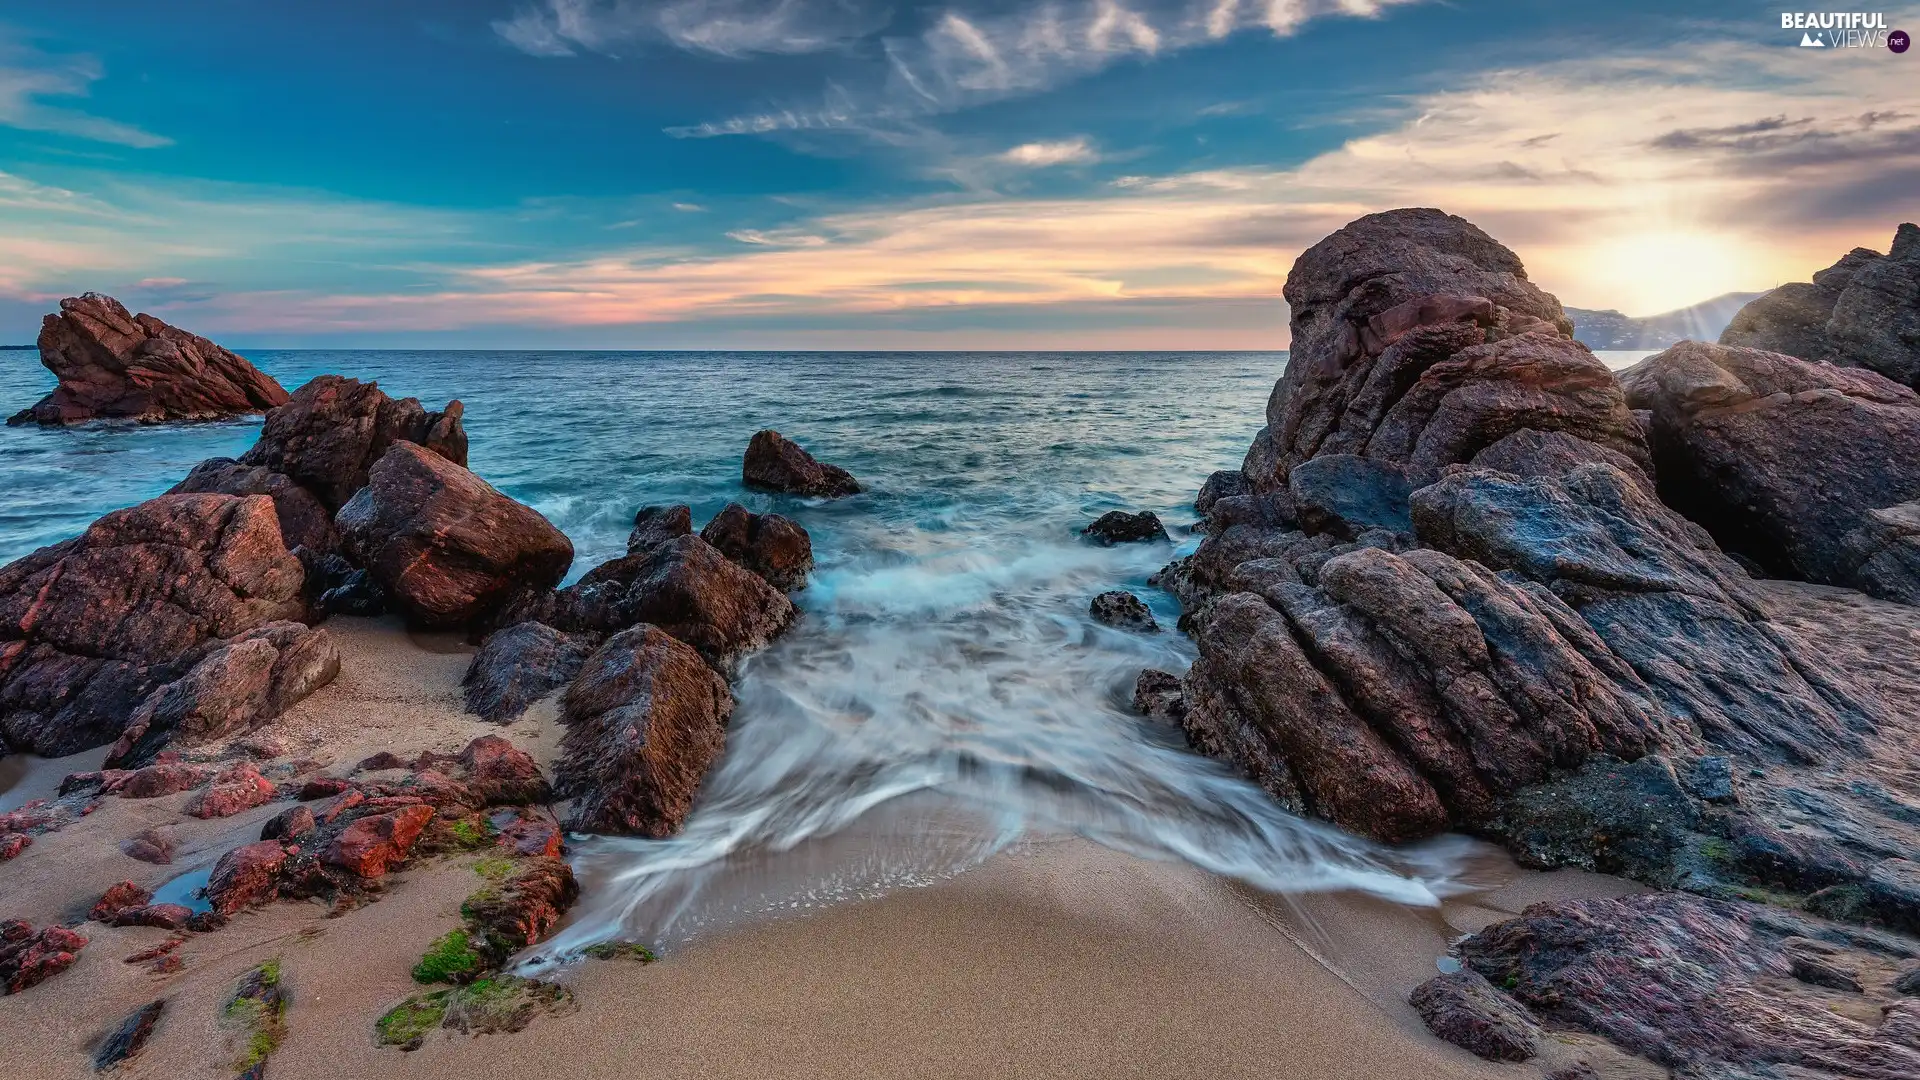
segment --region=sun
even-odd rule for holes
[[[1625,234],[1598,242],[1588,249],[1575,272],[1584,279],[1574,293],[1582,299],[1576,306],[1613,308],[1635,317],[1667,312],[1740,289],[1756,265],[1742,241],[1678,227]]]

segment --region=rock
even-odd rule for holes
[[[150,827],[121,844],[123,853],[137,860],[158,865],[167,865],[171,863],[178,846],[178,839],[171,830],[163,827]]]
[[[450,402],[442,413],[427,413],[415,398],[392,400],[374,384],[332,375],[321,375],[295,391],[286,404],[268,414],[259,440],[240,460],[242,465],[257,466],[288,476],[315,496],[331,512],[336,512],[367,483],[373,466],[398,442],[414,443],[463,468],[467,460],[467,439],[461,424],[463,409],[459,402]]]
[[[1150,512],[1131,514],[1120,511],[1110,511],[1085,528],[1081,534],[1103,547],[1119,543],[1169,541],[1168,534],[1156,515]]]
[[[1244,474],[1239,470],[1220,470],[1211,474],[1203,484],[1193,504],[1194,511],[1205,518],[1220,499],[1245,495],[1249,492]]]
[[[679,831],[701,782],[724,745],[726,724],[734,703],[725,683],[690,646],[651,625],[639,625],[615,635],[596,651],[562,698],[563,721],[567,726],[554,774],[558,796],[575,800],[566,828],[575,831],[663,837]]]
[[[354,569],[342,577],[339,582],[325,589],[317,598],[316,605],[322,614],[328,616],[341,615],[361,617],[372,617],[385,613],[388,608],[388,597],[386,592],[366,569]]]
[[[1661,497],[1669,505],[1705,527],[1724,548],[1747,556],[1773,574],[1841,586],[1884,589],[1880,575],[1861,568],[1904,532],[1897,509],[1893,521],[1873,521],[1868,515],[1920,499],[1920,457],[1911,452],[1920,442],[1920,396],[1872,372],[1813,363],[1750,349],[1685,342],[1653,357],[1620,376],[1635,406],[1651,409]]]
[[[548,802],[552,796],[552,791],[531,755],[500,736],[489,735],[475,738],[457,755],[456,760],[464,769],[466,786],[483,806],[524,805]]]
[[[557,858],[562,854],[563,840],[559,824],[546,816],[506,812],[504,821],[497,818],[494,823],[497,830],[496,844],[516,855],[550,858]]]
[[[410,619],[426,627],[458,627],[481,622],[521,587],[550,588],[564,576],[574,554],[570,541],[537,512],[503,495],[467,470],[410,442],[396,442],[369,472],[367,484],[339,512],[335,520],[345,545]]]
[[[635,515],[634,527],[627,541],[628,555],[643,554],[666,542],[692,533],[690,506],[680,505],[643,506]]]
[[[524,622],[488,635],[470,663],[463,680],[466,711],[500,724],[518,718],[535,702],[572,680],[585,660],[600,643],[601,637],[593,633],[568,634],[538,622]]]
[[[93,1064],[95,1072],[105,1072],[138,1055],[152,1034],[166,1006],[166,1000],[155,1000],[132,1013],[114,1030],[106,1035],[94,1052]]]
[[[1716,1069],[1767,1063],[1810,1070],[1809,1076],[1887,1077],[1920,1075],[1920,1049],[1906,1046],[1831,1008],[1829,991],[1806,989],[1792,978],[1788,941],[1813,938],[1836,945],[1835,960],[1870,962],[1869,941],[1837,934],[1836,929],[1781,909],[1711,900],[1677,893],[1654,893],[1627,897],[1535,904],[1515,919],[1493,925],[1461,942],[1458,950],[1464,963],[1522,1003],[1550,1027],[1602,1036],[1624,1049],[1688,1076],[1758,1076]]]
[[[728,667],[742,654],[764,646],[788,628],[799,614],[789,599],[758,576],[731,561],[700,537],[687,536],[659,545],[644,555],[628,556],[602,565],[556,596],[551,617],[564,629],[612,633],[647,622],[693,646],[715,666]]]
[[[1654,483],[1643,469],[1643,464],[1625,454],[1563,432],[1523,429],[1501,439],[1475,455],[1469,464],[1473,468],[1503,472],[1522,477],[1558,477],[1578,466],[1586,464],[1606,464],[1617,468],[1650,494],[1654,492]]]
[[[414,843],[435,811],[427,805],[410,805],[388,812],[356,819],[332,841],[322,859],[328,864],[340,867],[364,879],[379,877],[406,859]]]
[[[1853,993],[1862,993],[1857,971],[1844,964],[1845,949],[1816,939],[1791,937],[1782,942],[1782,949],[1789,963],[1789,971],[1792,977],[1806,984]]]
[[[1920,500],[1896,506],[1866,511],[1859,524],[1843,541],[1846,550],[1845,561],[1854,564],[1851,579],[1865,593],[1920,608]]]
[[[228,817],[274,800],[277,796],[277,787],[262,775],[256,766],[249,762],[236,765],[215,776],[210,786],[187,805],[186,814],[205,819]]]
[[[730,559],[758,575],[775,589],[786,592],[804,589],[813,566],[810,537],[804,528],[786,517],[776,514],[753,514],[737,503],[731,503],[701,530],[700,537]]]
[[[143,888],[131,881],[122,881],[108,888],[91,909],[88,918],[92,921],[109,922],[123,910],[144,907],[152,900],[152,891]]]
[[[1531,1059],[1539,1053],[1541,1030],[1529,1012],[1470,969],[1435,977],[1414,989],[1409,1000],[1433,1034],[1488,1060],[1517,1062]]]
[[[188,906],[170,903],[163,903],[126,908],[114,913],[108,921],[116,927],[143,926],[171,930],[178,930],[188,927],[195,914]]]
[[[1490,818],[1478,824],[1476,831],[1502,842],[1522,866],[1538,869],[1573,867],[1671,887],[1683,884],[1682,851],[1701,827],[1705,807],[1684,789],[1668,758],[1651,754],[1629,763],[1598,754],[1575,773],[1511,793]]]
[[[260,836],[262,840],[298,840],[313,832],[316,826],[315,816],[311,808],[305,805],[295,805],[281,812],[263,826]]]
[[[132,714],[155,690],[186,673],[209,642],[234,637],[266,623],[303,616],[302,566],[284,547],[271,499],[214,495],[167,495],[102,517],[80,536],[42,549],[0,569],[0,734],[12,748],[55,758],[114,741]]]
[[[194,765],[178,762],[163,762],[134,771],[117,787],[117,794],[128,799],[156,798],[194,789],[212,778],[217,770],[212,766]]]
[[[1737,313],[1719,339],[1721,344],[1778,352],[1805,360],[1871,370],[1920,391],[1920,225],[1900,224],[1889,254],[1884,257],[1870,249],[1856,248],[1809,283],[1790,283],[1759,297]]]
[[[506,883],[497,895],[474,898],[462,907],[474,946],[488,966],[502,965],[514,954],[547,938],[580,895],[580,888],[569,865],[556,858],[539,858]]]
[[[1143,669],[1137,678],[1132,695],[1132,706],[1136,712],[1149,718],[1177,722],[1183,718],[1186,709],[1180,677],[1167,672],[1154,669]]]
[[[126,418],[148,423],[178,420],[206,420],[267,411],[289,400],[284,388],[240,356],[146,314],[132,315],[114,298],[92,292],[60,301],[60,312],[46,316],[38,340],[41,362],[60,379],[57,388],[35,405],[9,419],[10,424],[62,425],[98,418]]]
[[[1090,605],[1090,613],[1095,620],[1111,626],[1142,632],[1157,632],[1159,627],[1147,605],[1131,592],[1116,590],[1103,593],[1094,597]]]
[[[315,556],[336,552],[339,540],[332,524],[332,511],[311,492],[289,477],[261,466],[244,465],[231,458],[213,458],[202,462],[191,470],[186,478],[169,490],[167,494],[204,493],[243,496],[264,495],[273,500],[283,540],[290,551],[301,547]]]
[[[87,938],[64,927],[48,926],[37,932],[24,920],[0,920],[0,996],[19,993],[69,968],[88,942]]]
[[[33,843],[33,837],[29,834],[17,832],[5,832],[0,834],[0,862],[8,861],[19,856]]]
[[[825,498],[836,498],[856,494],[865,489],[844,469],[818,461],[797,444],[770,429],[758,431],[751,439],[744,458],[742,478],[745,485],[750,488]]]
[[[1898,993],[1909,996],[1920,996],[1920,966],[1914,966],[1905,971],[1897,977],[1892,985],[1893,990]]]
[[[288,620],[260,626],[210,648],[183,677],[154,691],[133,715],[106,760],[113,767],[133,767],[152,760],[162,748],[174,744],[189,746],[224,738],[276,717],[336,677],[340,664],[339,652],[329,633]]]
[[[230,916],[247,907],[266,902],[275,897],[290,853],[288,847],[277,840],[262,840],[233,849],[221,857],[211,870],[205,893],[213,911],[224,916]]]
[[[1736,789],[1734,784],[1731,759],[1721,754],[1690,759],[1678,773],[1679,783],[1694,797],[1710,802],[1731,803],[1736,801]]]
[[[1328,533],[1342,540],[1350,540],[1372,528],[1398,533],[1413,532],[1408,499],[1413,487],[1404,468],[1391,462],[1378,461],[1350,454],[1326,454],[1304,461],[1291,470],[1288,482],[1302,530],[1310,534]]]

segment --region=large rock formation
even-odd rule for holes
[[[188,673],[212,641],[233,638],[277,620],[300,619],[304,614],[302,566],[287,552],[270,498],[192,494],[165,496],[104,516],[78,537],[42,549],[0,569],[0,734],[12,748],[57,757],[115,741],[149,696]]]
[[[680,830],[700,783],[724,746],[726,724],[734,703],[725,683],[690,646],[652,626],[639,625],[615,635],[596,651],[562,697],[563,719],[567,726],[555,772],[556,793],[575,800],[567,828],[580,831],[663,837]]]
[[[329,512],[336,512],[367,483],[373,467],[395,443],[408,442],[422,446],[456,465],[466,466],[468,440],[462,424],[463,407],[459,401],[450,402],[442,412],[427,412],[416,398],[391,399],[372,382],[365,383],[335,375],[320,375],[298,389],[284,406],[269,413],[257,443],[239,461],[285,475],[313,494]]]
[[[234,353],[146,314],[132,315],[116,299],[92,292],[60,301],[60,312],[45,317],[38,342],[42,363],[59,378],[59,386],[39,403],[9,418],[9,424],[61,425],[99,418],[118,418],[149,422],[214,419],[269,410],[288,401],[288,394],[277,382]]]
[[[1620,377],[1634,407],[1650,410],[1661,497],[1708,529],[1726,550],[1737,552],[1777,575],[1858,588],[1892,599],[1920,604],[1920,548],[1910,523],[1920,489],[1920,396],[1872,371],[1834,366],[1754,349],[1686,342],[1650,358]]]
[[[464,627],[482,622],[520,590],[550,588],[564,576],[574,554],[570,540],[537,512],[503,495],[463,467],[413,442],[394,442],[369,473],[366,485],[340,509],[335,521],[345,546],[410,618],[425,627]]]
[[[818,461],[802,447],[772,429],[758,431],[751,439],[743,460],[743,483],[751,488],[826,498],[835,498],[859,493],[864,489],[852,475],[840,467]]]
[[[1801,359],[1872,370],[1909,388],[1920,389],[1920,227],[1908,222],[1898,228],[1888,256],[1866,248],[1855,248],[1831,267],[1814,275],[1811,283],[1789,283],[1766,294],[1742,308],[1719,338],[1720,343],[1786,354]]]

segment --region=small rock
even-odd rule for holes
[[[335,838],[323,857],[325,862],[346,869],[363,878],[377,878],[405,860],[418,836],[435,813],[429,805],[413,805],[355,820]]]
[[[756,433],[751,439],[743,461],[742,479],[746,487],[826,498],[835,498],[856,494],[864,490],[858,481],[844,469],[818,461],[802,447],[768,428]]]
[[[93,1068],[98,1072],[104,1072],[139,1054],[150,1037],[167,1004],[164,1000],[156,1000],[144,1006],[130,1015],[112,1032],[108,1034],[95,1051]]]
[[[170,864],[179,842],[171,830],[161,827],[151,827],[124,842],[121,847],[125,854],[137,860],[158,865]]]
[[[261,833],[261,840],[296,840],[314,831],[316,823],[312,809],[305,805],[295,805],[281,812],[263,826]]]
[[[1135,711],[1150,718],[1177,722],[1187,712],[1181,677],[1156,669],[1143,669],[1136,681],[1131,702]]]
[[[277,890],[279,873],[289,854],[287,848],[277,841],[268,840],[245,845],[228,852],[214,866],[206,887],[206,894],[214,912],[229,916],[243,908],[270,900]]]
[[[1099,594],[1090,603],[1090,615],[1099,622],[1124,629],[1146,632],[1157,632],[1159,628],[1149,608],[1135,595],[1126,591],[1117,590]]]
[[[0,920],[0,994],[19,993],[69,968],[88,942],[87,938],[64,927],[48,926],[36,933],[25,920]]]
[[[151,765],[135,771],[120,784],[117,792],[122,798],[137,799],[161,797],[193,789],[206,782],[216,771],[208,766],[182,764],[176,762]]]
[[[1193,507],[1196,513],[1204,517],[1209,515],[1214,505],[1222,498],[1236,497],[1248,494],[1248,489],[1244,474],[1239,470],[1220,470],[1211,474],[1203,484],[1196,497]]]
[[[467,771],[466,787],[486,806],[543,803],[551,799],[553,792],[531,756],[504,738],[490,735],[473,739],[459,754],[456,759]]]
[[[502,963],[511,955],[546,938],[580,895],[580,888],[569,865],[557,859],[539,859],[507,883],[497,896],[472,899],[462,908],[475,939],[473,945],[492,966]]]
[[[1684,763],[1676,772],[1682,784],[1695,797],[1711,802],[1722,803],[1734,801],[1735,797],[1731,758],[1716,755],[1696,758]]]
[[[505,723],[521,716],[532,704],[571,681],[588,655],[600,644],[600,635],[590,633],[568,634],[539,622],[523,622],[488,635],[471,661],[463,679],[466,711],[497,723]]]
[[[496,819],[494,823],[497,830],[496,842],[500,846],[518,855],[549,858],[558,858],[562,852],[563,840],[559,824],[544,816],[529,816],[514,812],[504,822]]]
[[[145,926],[171,930],[179,930],[187,927],[195,913],[183,904],[163,903],[126,908],[117,912],[108,921],[111,925],[119,927],[132,926]]]
[[[210,787],[190,802],[185,811],[190,815],[205,819],[228,817],[271,801],[277,796],[276,786],[262,775],[256,766],[249,762],[234,766],[216,776]]]
[[[1801,982],[1830,989],[1859,993],[1862,988],[1856,972],[1839,964],[1836,959],[1840,951],[1819,941],[1805,938],[1787,938],[1781,944],[1788,960],[1792,976]]]
[[[31,836],[25,833],[8,832],[0,834],[0,862],[4,862],[15,858],[31,846],[33,840]]]
[[[649,506],[641,508],[635,515],[634,525],[627,542],[628,555],[642,554],[666,542],[692,533],[690,506],[682,504]]]
[[[1499,1061],[1527,1061],[1539,1052],[1540,1028],[1530,1013],[1522,1006],[1492,986],[1485,978],[1470,969],[1433,978],[1415,989],[1409,1000],[1434,1034],[1481,1057]]]
[[[109,922],[123,910],[142,907],[152,900],[152,892],[131,881],[123,881],[109,887],[88,913],[90,921]]]
[[[323,776],[306,780],[297,797],[302,801],[309,801],[334,796],[352,788],[352,782],[344,778]]]
[[[1119,543],[1171,541],[1157,514],[1145,511],[1132,515],[1121,511],[1110,511],[1083,530],[1082,535],[1103,546],[1111,546]]]

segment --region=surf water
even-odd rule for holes
[[[1030,834],[1075,834],[1144,857],[1183,860],[1275,892],[1353,888],[1407,903],[1433,903],[1462,865],[1457,847],[1388,851],[1283,812],[1259,790],[1185,748],[1177,731],[1136,718],[1127,703],[1142,667],[1184,671],[1192,645],[1171,628],[1178,608],[1144,579],[1191,544],[1192,495],[1211,470],[1238,466],[1286,354],[706,354],[702,353],[254,352],[252,359],[290,388],[323,371],[377,379],[391,394],[466,401],[474,470],[547,516],[576,543],[575,576],[620,553],[636,507],[688,502],[700,522],[731,501],[792,516],[812,533],[817,567],[795,631],[742,666],[727,750],[681,835],[665,841],[577,838],[572,859],[588,890],[573,919],[535,967],[615,936],[667,947],[713,927],[940,880]],[[0,433],[0,561],[77,532],[101,513],[161,493],[204,457],[242,453],[257,434],[258,421],[166,427],[97,424],[65,432],[15,427]],[[870,492],[832,503],[748,492],[739,485],[739,457],[752,431],[773,426],[861,478]],[[1176,545],[1090,546],[1077,530],[1111,509],[1154,510],[1175,534]],[[1122,587],[1145,599],[1168,632],[1145,636],[1104,627],[1087,616],[1091,596]],[[23,408],[52,385],[31,352],[0,353],[0,408]]]

